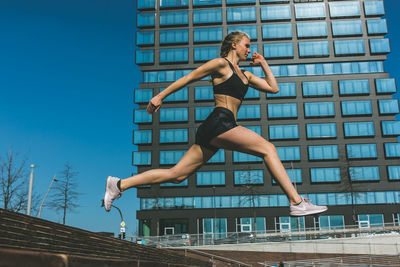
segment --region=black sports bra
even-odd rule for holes
[[[228,79],[221,83],[217,85],[213,86],[214,95],[215,94],[219,94],[231,96],[238,99],[238,100],[242,101],[247,92],[249,84],[244,84],[242,80],[237,74],[233,66],[229,60],[225,58],[224,58],[229,64],[233,72],[233,73]],[[244,70],[242,70],[243,74],[246,78],[248,80],[246,75],[244,74]]]

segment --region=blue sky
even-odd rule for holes
[[[54,174],[59,173],[67,161],[79,174],[80,209],[67,215],[67,224],[93,231],[119,232],[119,214],[114,210],[107,214],[100,206],[100,201],[103,197],[105,177],[109,175],[124,177],[129,176],[134,170],[131,164],[133,120],[133,89],[137,88],[142,76],[134,62],[136,5],[136,1],[120,0],[115,1],[109,0],[1,0],[0,5],[0,28],[2,39],[0,43],[0,85],[1,90],[0,105],[0,154],[4,155],[10,148],[23,154],[36,165],[34,189],[44,195]],[[399,82],[400,38],[400,17],[397,13],[400,7],[400,0],[386,0],[386,17],[388,21],[392,51],[385,64],[385,70]],[[136,190],[130,190],[116,204],[123,212],[127,226],[128,236],[136,231],[136,210],[139,206],[136,197]],[[42,212],[42,218],[58,222],[62,221],[61,215],[45,207]]]

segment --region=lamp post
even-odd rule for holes
[[[31,168],[29,184],[28,197],[27,211],[27,215],[30,215],[31,207],[32,193],[33,183],[33,179],[34,169],[35,165],[33,164],[31,164]]]
[[[117,207],[113,205],[110,206],[113,207],[118,210],[118,211],[120,215],[121,221],[120,225],[121,225],[120,231],[121,235],[120,234],[122,240],[123,238],[124,240],[126,230],[125,229],[125,225],[126,225],[123,219],[123,216],[121,210]],[[104,207],[104,199],[102,199],[101,202],[102,202],[101,207]]]
[[[42,207],[44,204],[46,198],[52,186],[53,182],[57,182],[58,180],[56,179],[56,175],[54,175],[54,176],[46,193],[43,199],[39,208],[39,210],[37,216],[39,219],[40,217]]]

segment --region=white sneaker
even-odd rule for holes
[[[303,216],[321,213],[327,210],[329,208],[326,206],[319,206],[312,204],[310,200],[305,198],[302,198],[302,202],[300,204],[296,205],[290,205],[290,216],[294,216],[298,217],[299,216]]]
[[[122,179],[115,177],[108,176],[106,183],[106,189],[104,197],[104,206],[106,211],[109,212],[111,208],[112,203],[115,199],[119,198],[122,194],[122,192],[118,189],[117,184],[117,182]]]

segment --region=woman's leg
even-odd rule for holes
[[[256,133],[248,129],[241,126],[238,126],[214,138],[210,143],[212,145],[217,147],[241,152],[257,156],[262,158],[274,177],[279,183],[287,196],[291,205],[299,203],[303,200],[302,199],[297,192],[292,183],[285,169],[278,156],[275,146]]]
[[[178,183],[182,182],[191,174],[197,169],[207,162],[215,153],[215,151],[213,151],[195,144],[194,143],[179,161],[175,166],[169,169],[156,169],[150,170],[134,176],[122,180],[120,185],[122,192],[132,187],[144,185],[154,184],[168,182]]]
[[[106,190],[104,198],[104,206],[106,211],[110,211],[113,201],[121,196],[122,192],[132,187],[168,182],[179,183],[183,181],[191,174],[209,160],[216,152],[195,144],[190,147],[190,148],[175,166],[169,169],[153,169],[125,179],[121,179],[109,176],[106,183]]]

